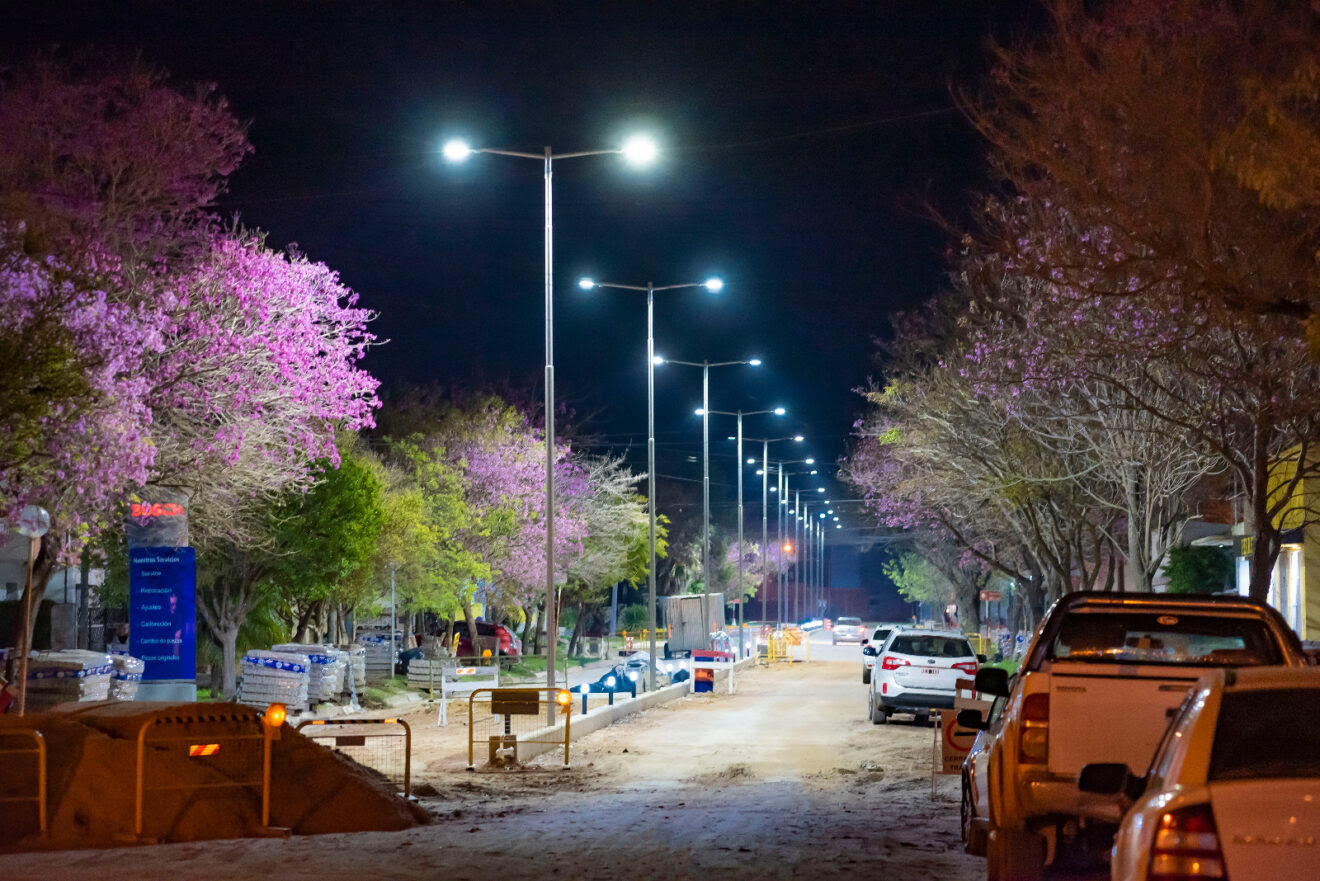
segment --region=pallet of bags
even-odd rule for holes
[[[310,660],[306,654],[260,650],[251,650],[244,654],[241,667],[242,679],[240,691],[240,702],[255,707],[264,707],[271,703],[283,703],[291,712],[307,708]]]
[[[33,652],[28,665],[26,707],[30,710],[45,709],[62,703],[106,700],[109,695],[114,668],[111,657],[101,653],[77,650]]]
[[[365,668],[366,680],[370,682],[382,682],[388,679],[392,674],[395,652],[390,635],[385,633],[376,633],[359,636],[359,640],[365,648]]]
[[[407,675],[408,687],[428,691],[434,690],[438,694],[441,689],[441,682],[444,671],[451,671],[457,667],[457,660],[453,658],[419,658],[410,661]]]
[[[347,656],[347,665],[341,689],[341,693],[347,696],[353,693],[361,693],[366,684],[366,651],[365,646],[358,644],[353,644],[341,649]]]
[[[307,655],[309,663],[308,701],[313,704],[333,701],[339,690],[336,681],[338,672],[341,666],[338,650],[330,646],[303,644],[281,644],[272,647],[271,651]]]
[[[141,682],[145,666],[143,660],[124,653],[110,653],[114,667],[109,692],[109,698],[115,700],[134,700]]]

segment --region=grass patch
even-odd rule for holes
[[[508,669],[507,674],[512,677],[530,677],[545,673],[546,667],[546,660],[544,656],[527,656],[520,659]],[[557,670],[561,671],[566,666],[570,669],[583,666],[599,659],[598,658],[577,656],[564,658],[561,654],[557,659]]]
[[[992,667],[1006,670],[1010,676],[1017,672],[1021,663],[1021,658],[1017,657],[1010,657],[997,662],[986,663],[981,667]]]

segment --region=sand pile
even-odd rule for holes
[[[50,849],[116,846],[134,841],[135,770],[138,730],[148,721],[143,832],[150,839],[179,842],[260,835],[260,786],[234,787],[214,784],[261,781],[261,721],[255,709],[236,704],[180,704],[108,701],[66,704],[48,711],[23,717],[0,716],[0,734],[11,729],[36,727],[45,736],[48,754],[49,833],[43,838],[36,834],[35,810],[27,804],[0,804],[0,850]],[[374,774],[285,727],[272,745],[270,825],[289,829],[295,834],[399,830],[427,822],[426,813],[380,784]],[[30,761],[7,761],[3,795],[35,792],[35,768]],[[190,745],[219,744],[211,755],[189,756]],[[237,741],[228,738],[253,736],[257,739]],[[7,749],[17,741],[0,739]]]

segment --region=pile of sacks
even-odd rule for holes
[[[272,703],[282,703],[292,712],[304,710],[308,704],[311,662],[308,654],[302,653],[256,650],[250,650],[243,656],[241,669],[242,677],[239,701],[249,706],[264,707]]]
[[[366,647],[360,644],[354,644],[340,650],[345,654],[347,665],[341,691],[342,695],[346,698],[361,694],[366,687]]]
[[[26,708],[30,710],[42,710],[66,702],[106,700],[109,696],[115,668],[111,655],[79,650],[33,652],[28,663]]]
[[[124,653],[112,653],[110,657],[115,667],[110,684],[109,698],[113,700],[134,700],[136,696],[144,671],[144,662],[140,659]]]
[[[367,681],[376,682],[383,682],[391,676],[396,650],[389,633],[369,633],[359,635],[359,641],[365,648],[365,676]]]
[[[347,653],[332,646],[287,643],[273,646],[271,652],[306,655],[309,661],[308,700],[310,704],[315,704],[333,701],[343,689],[343,683],[347,662]]]

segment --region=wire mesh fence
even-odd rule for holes
[[[396,718],[376,719],[310,720],[298,724],[297,731],[305,736],[333,749],[361,766],[376,772],[385,781],[407,796],[411,794],[411,729],[405,721]]]
[[[563,766],[569,766],[569,753],[571,694],[563,689],[543,687],[477,689],[469,697],[469,770],[474,769],[479,755],[484,755],[489,766],[496,767],[517,764],[529,757],[562,748]]]

